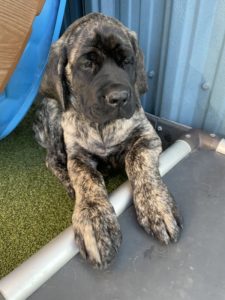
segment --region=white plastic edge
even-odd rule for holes
[[[221,139],[216,149],[216,152],[218,152],[225,155],[225,139]]]
[[[41,249],[4,278],[0,280],[0,292],[6,300],[23,300],[30,296],[35,291],[72,258],[74,256],[79,252],[75,244],[72,226],[65,230]],[[171,169],[191,152],[191,148],[188,143],[182,140],[178,140],[160,155],[159,168],[161,176],[165,175]],[[132,199],[131,187],[129,182],[125,182],[110,195],[109,199],[113,206],[118,217],[126,208],[130,206]]]

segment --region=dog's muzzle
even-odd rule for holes
[[[93,81],[91,90],[93,99],[91,105],[92,119],[96,119],[99,123],[103,123],[109,121],[117,119],[124,118],[128,119],[131,118],[135,110],[136,97],[132,87],[128,74],[114,63],[109,63],[104,65]]]
[[[104,117],[110,120],[122,118],[126,118],[128,119],[133,115],[134,111],[134,102],[132,98],[132,94],[130,89],[124,85],[120,85],[116,85],[108,86],[108,88],[101,90],[101,92],[99,96],[101,100],[99,98],[99,103],[101,103],[101,106],[104,112]]]

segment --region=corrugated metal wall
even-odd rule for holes
[[[209,131],[213,131],[225,135],[225,1],[221,0],[195,0],[180,1],[176,0],[171,2],[171,6],[169,9],[169,30],[164,42],[166,45],[165,54],[162,58],[160,72],[162,78],[158,83],[158,92],[156,101],[155,112],[161,116],[196,127],[200,127]]]
[[[119,19],[127,26],[137,32],[140,44],[145,55],[145,62],[150,88],[148,94],[142,99],[145,110],[165,118],[210,131],[225,135],[225,0],[91,0],[75,1],[69,0],[64,25],[65,27],[76,18],[84,14],[95,11],[101,12]]]

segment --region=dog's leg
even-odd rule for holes
[[[68,160],[68,166],[69,176],[76,193],[76,202],[72,220],[75,236],[75,240],[83,257],[93,264],[95,267],[104,268],[111,262],[117,252],[121,242],[121,236],[120,227],[114,210],[108,199],[107,193],[102,175],[95,168],[92,163],[75,158],[75,159]]]
[[[58,102],[55,100],[46,98],[42,100],[41,107],[37,110],[33,127],[35,133],[35,137],[38,143],[47,150],[46,165],[51,171],[60,181],[63,185],[67,191],[70,197],[74,199],[75,197],[74,189],[72,188],[68,174],[67,167],[67,156],[64,148],[63,133],[60,121],[61,121],[61,113]]]
[[[63,185],[66,190],[68,194],[71,199],[75,199],[75,192],[71,184],[68,173],[66,165],[66,161],[60,159],[59,155],[57,155],[49,151],[47,152],[46,161],[46,165],[49,170],[56,176]]]
[[[136,141],[125,157],[125,161],[126,171],[130,181],[133,190],[134,204],[137,215],[138,222],[143,226],[146,232],[150,233],[164,243],[167,244],[171,241],[177,241],[181,226],[182,228],[181,218],[174,201],[165,184],[163,183],[159,173],[158,167],[159,155],[161,151],[161,144],[159,138],[151,135],[140,137]]]

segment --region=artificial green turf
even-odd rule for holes
[[[72,200],[68,197],[64,189],[55,177],[46,168],[44,163],[45,155],[45,150],[40,147],[33,138],[32,125],[33,108],[18,127],[11,135],[0,141],[0,278],[7,274],[33,254],[58,234],[71,224],[71,217],[74,204]],[[122,173],[106,181],[107,188],[110,193],[126,179]]]

